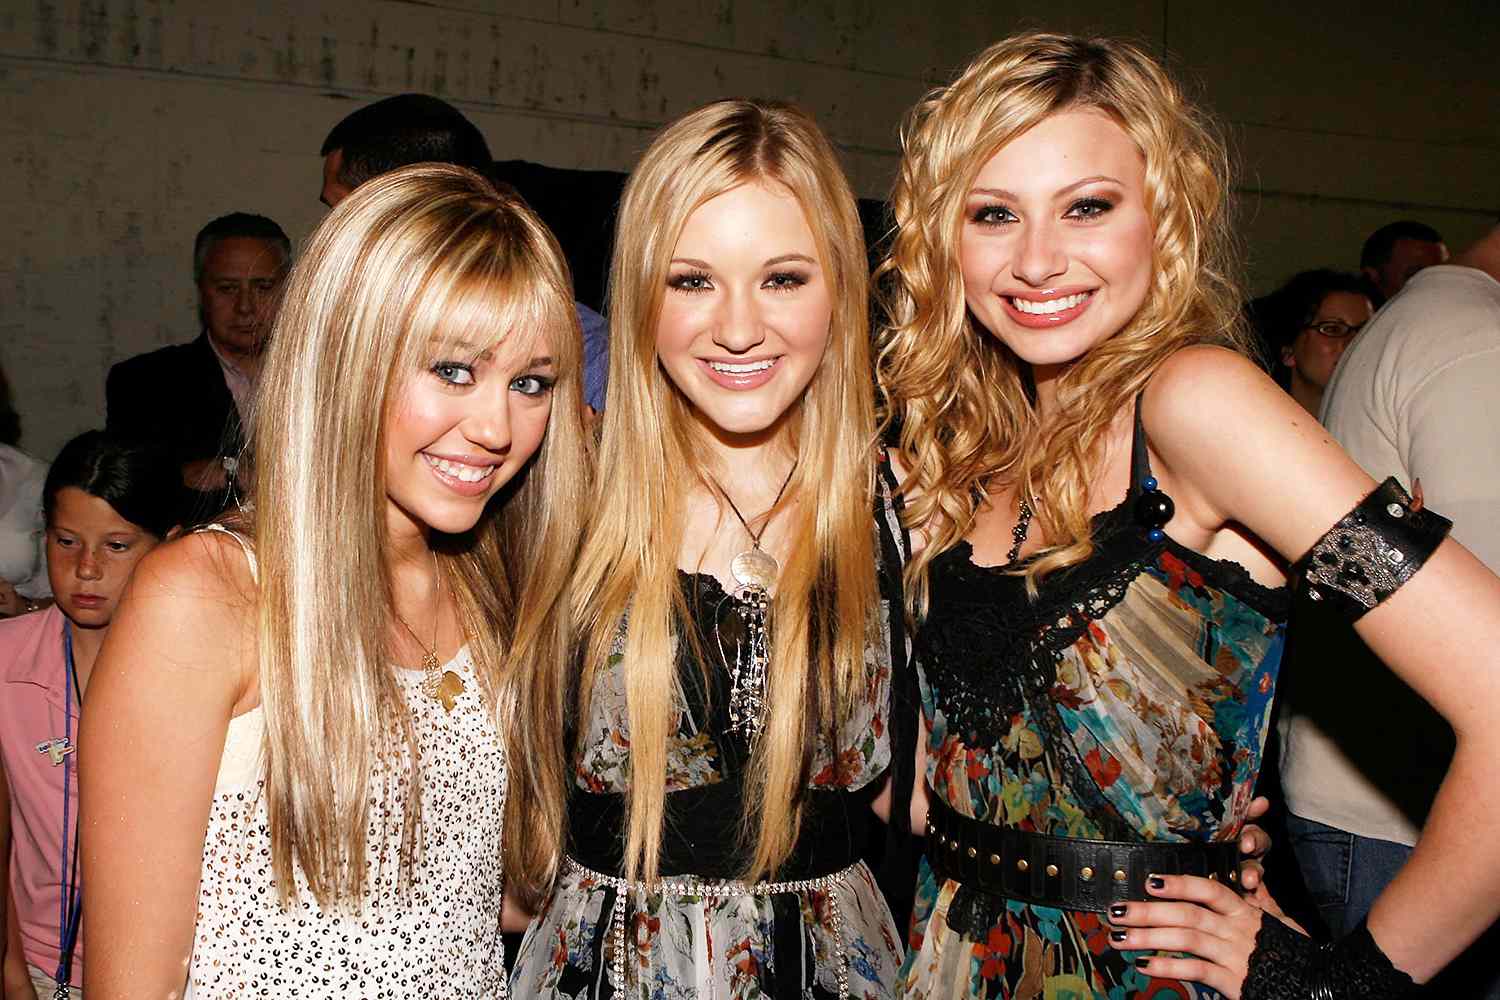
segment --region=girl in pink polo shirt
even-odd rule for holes
[[[179,474],[161,453],[99,431],[88,431],[66,444],[48,472],[43,492],[48,576],[57,601],[53,607],[0,622],[0,758],[10,794],[10,815],[14,848],[9,870],[10,919],[5,922],[4,988],[7,998],[33,988],[40,1000],[53,998],[60,982],[73,988],[82,983],[81,894],[76,837],[78,813],[77,742],[82,696],[120,596],[138,560],[176,530],[171,518],[178,507]]]

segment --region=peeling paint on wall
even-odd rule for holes
[[[1014,5],[945,0],[926,6],[859,0],[444,0],[432,3],[397,0],[38,0],[6,4],[0,23],[0,221],[15,249],[0,262],[0,360],[11,374],[26,427],[25,447],[46,457],[77,431],[103,422],[103,375],[114,361],[195,335],[194,299],[188,272],[192,236],[209,218],[238,209],[270,215],[300,241],[320,220],[318,147],[330,127],[357,105],[411,89],[443,94],[479,122],[497,155],[584,168],[628,169],[661,122],[715,97],[751,95],[800,98],[841,146],[854,187],[863,195],[882,195],[896,166],[897,120],[925,89],[961,65],[981,43],[1016,27]],[[1423,214],[1459,244],[1486,222],[1474,209],[1493,206],[1492,178],[1500,173],[1500,127],[1488,110],[1500,104],[1500,84],[1479,73],[1457,74],[1405,46],[1408,37],[1456,53],[1452,65],[1486,66],[1479,39],[1496,36],[1500,6],[1477,3],[1470,19],[1449,29],[1394,6],[1339,51],[1308,52],[1275,33],[1297,29],[1249,4],[1173,10],[1171,47],[1212,98],[1231,111],[1256,186],[1278,193],[1246,198],[1253,271],[1263,285],[1305,265],[1351,265],[1350,248],[1402,201],[1433,206]],[[1056,28],[1124,34],[1164,46],[1162,0],[1128,4],[1081,0],[1056,15]],[[1401,67],[1391,80],[1362,71],[1368,65]],[[1290,62],[1268,75],[1264,52]],[[1346,199],[1297,202],[1312,192]]]

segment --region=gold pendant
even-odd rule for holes
[[[442,705],[445,711],[451,713],[457,698],[466,689],[462,678],[452,671],[445,671],[442,675],[441,681],[436,691],[436,697]]]

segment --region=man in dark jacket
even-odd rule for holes
[[[222,512],[232,496],[243,439],[243,422],[250,408],[275,299],[291,258],[290,240],[276,223],[262,216],[235,213],[213,220],[198,233],[194,248],[194,276],[199,298],[200,335],[188,344],[172,345],[120,362],[111,368],[106,382],[107,428],[112,431],[155,442],[170,450],[181,466],[185,485],[190,488],[189,508],[183,514],[191,522]]]

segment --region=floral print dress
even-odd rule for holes
[[[1027,600],[1021,577],[974,564],[967,542],[939,555],[932,562],[930,611],[916,638],[930,791],[961,814],[994,824],[1053,835],[1106,840],[1195,842],[1232,840],[1242,827],[1258,772],[1284,637],[1288,592],[1262,587],[1236,564],[1212,560],[1163,536],[1155,537],[1134,516],[1149,470],[1138,416],[1132,489],[1122,504],[1094,519],[1095,553],[1084,563],[1043,579],[1037,600]],[[936,876],[923,860],[902,982],[908,1000],[1055,1000],[1195,1000],[1219,995],[1202,985],[1151,978],[1134,967],[1135,954],[1111,949],[1101,915],[1009,901]]]
[[[592,872],[618,873],[629,777],[630,729],[619,653],[598,679],[583,733],[571,805],[572,855],[593,872],[566,866],[552,895],[524,937],[511,978],[512,996],[547,999],[629,997],[645,1000],[828,1000],[839,997],[838,969],[847,960],[847,984],[852,998],[892,997],[901,958],[900,934],[869,870],[858,858],[873,819],[868,807],[893,759],[889,730],[892,663],[907,659],[899,593],[900,531],[894,507],[885,498],[879,513],[884,606],[866,652],[869,683],[860,709],[842,730],[836,753],[826,742],[816,755],[799,842],[788,869],[821,873],[847,869],[847,875],[821,887],[766,895],[700,896],[625,890],[625,989],[615,985],[612,924],[617,889]],[[751,748],[729,725],[729,672],[716,654],[714,624],[726,605],[725,591],[712,575],[679,574],[701,650],[712,660],[706,673],[694,657],[692,643],[678,642],[679,714],[668,756],[667,811],[661,868],[663,876],[699,876],[706,881],[728,878],[742,867],[743,782]]]

